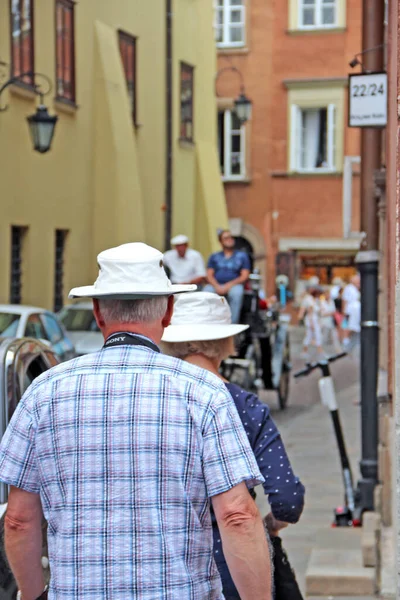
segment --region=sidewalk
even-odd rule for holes
[[[295,570],[301,589],[305,594],[305,575],[311,552],[316,542],[317,532],[325,528],[329,531],[333,518],[333,511],[335,507],[342,504],[344,495],[339,456],[329,412],[327,408],[318,403],[287,421],[275,413],[284,442],[295,472],[299,476],[306,488],[306,502],[304,511],[299,523],[284,530],[281,534],[291,562]],[[344,389],[338,380],[337,396],[347,449],[352,466],[354,481],[358,481],[359,475],[358,462],[360,458],[360,407],[352,403],[359,398],[359,384],[352,384]],[[355,370],[358,364],[351,356],[342,360],[348,364],[341,366],[339,362],[332,366],[332,374],[335,381],[339,379],[341,370],[347,370],[353,366],[348,362],[353,361]],[[256,498],[262,514],[269,512],[269,505],[260,488]],[[299,389],[304,394],[306,390],[303,384],[296,389],[296,383],[292,382],[291,402],[302,403],[302,399],[295,396]],[[309,386],[318,386],[317,377],[311,377]],[[299,331],[294,331],[295,342],[299,336]]]

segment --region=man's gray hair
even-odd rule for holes
[[[162,342],[162,348],[164,353],[177,358],[183,359],[193,355],[202,355],[210,359],[215,359],[222,360],[232,354],[234,350],[233,341],[233,337],[223,339],[202,341],[175,342],[171,343]]]
[[[168,301],[168,296],[154,296],[144,299],[129,300],[121,299],[99,299],[99,306],[101,315],[106,323],[112,322],[125,323],[146,323],[156,321],[162,319],[167,311]]]

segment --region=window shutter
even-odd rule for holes
[[[231,136],[232,123],[231,112],[230,110],[226,110],[224,114],[224,137],[225,135],[224,144],[225,151],[224,158],[224,173],[225,177],[231,177],[231,147],[232,143]]]
[[[301,165],[301,159],[300,161],[301,153],[301,110],[299,106],[293,104],[291,107],[291,120],[290,143],[290,171],[298,171]]]
[[[336,104],[328,104],[328,122],[327,140],[328,142],[327,147],[328,169],[336,170]]]

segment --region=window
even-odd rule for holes
[[[299,0],[299,7],[300,11],[299,18],[300,23],[299,24],[300,28],[315,28],[334,27],[337,23],[337,0]]]
[[[34,79],[33,75],[34,67],[34,45],[33,22],[33,0],[11,0],[11,62],[11,77],[19,76],[24,73],[32,73],[32,75],[28,75],[22,78],[22,81],[28,85],[34,86]]]
[[[194,68],[184,63],[181,63],[180,84],[180,139],[191,142],[193,142],[194,137],[193,132],[193,101],[194,79]]]
[[[308,108],[304,109],[295,105],[292,106],[292,124],[293,130],[292,149],[293,153],[292,164],[292,170],[297,171],[311,172],[320,171],[332,171],[336,170],[335,160],[336,118],[336,108],[334,104],[331,104],[326,107],[318,108]]]
[[[134,124],[137,125],[137,106],[136,61],[137,57],[136,38],[133,37],[121,31],[119,33],[119,45],[126,81],[132,117]]]
[[[74,103],[76,99],[75,88],[75,71],[74,28],[74,0],[56,0],[56,94],[57,98],[64,99]]]
[[[10,281],[10,304],[20,304],[22,295],[22,260],[23,240],[27,230],[27,227],[12,226],[11,231],[11,258]]]
[[[218,114],[219,155],[221,171],[223,178],[227,180],[238,179],[242,179],[246,176],[245,161],[245,127],[240,122],[235,112],[230,110],[225,110]]]
[[[55,259],[54,282],[54,311],[57,312],[63,307],[64,299],[64,260],[65,244],[68,231],[66,230],[57,229],[55,232]]]
[[[216,0],[215,9],[215,24],[217,47],[232,47],[243,46],[245,43],[245,0]]]
[[[43,339],[41,340],[47,339],[46,333],[45,331],[39,314],[31,314],[28,319],[25,330],[25,336],[30,337],[36,339]]]
[[[60,326],[54,317],[48,314],[42,314],[41,319],[44,326],[45,332],[45,339],[49,340],[51,344],[55,344],[63,339],[63,332]]]

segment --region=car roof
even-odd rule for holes
[[[26,305],[8,304],[0,304],[0,312],[7,312],[13,314],[27,315],[28,314],[50,312],[47,310],[42,308],[31,306]]]
[[[93,306],[92,302],[75,302],[77,303],[69,304],[64,306],[63,309],[70,309],[74,310],[75,309],[86,309],[93,310]]]

